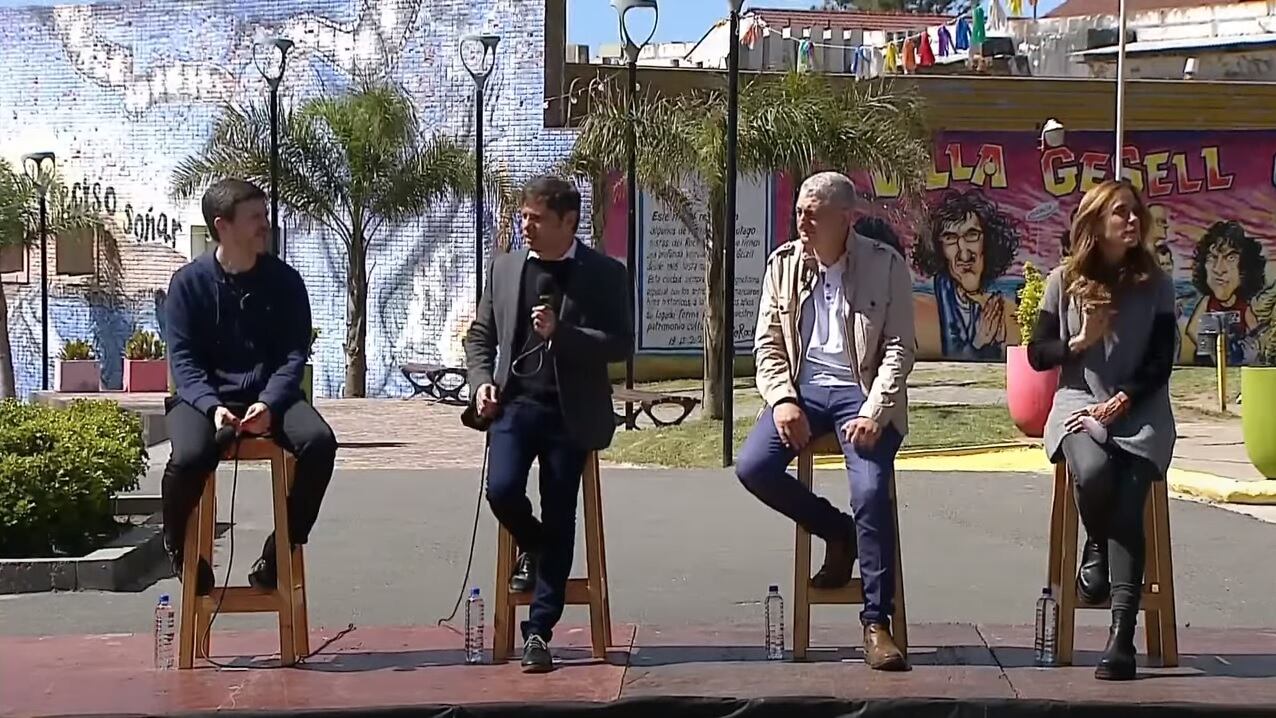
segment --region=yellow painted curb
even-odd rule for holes
[[[973,453],[954,453],[907,456],[902,452],[896,463],[897,470],[936,472],[964,472],[987,473],[1003,472],[1052,474],[1053,467],[1040,447],[1019,447]],[[1243,481],[1201,472],[1171,468],[1167,477],[1171,491],[1212,502],[1258,505],[1276,505],[1276,481]],[[842,469],[845,462],[840,456],[816,457],[815,466],[819,469]]]

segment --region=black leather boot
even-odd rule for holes
[[[1078,597],[1086,604],[1099,604],[1108,599],[1110,595],[1110,576],[1106,541],[1088,539],[1084,545],[1077,580]]]
[[[824,564],[811,579],[811,585],[816,588],[825,589],[837,589],[845,586],[852,580],[854,564],[858,557],[858,551],[854,524],[851,523],[849,531],[843,538],[826,540],[826,548]]]
[[[1108,642],[1095,673],[1096,680],[1118,681],[1133,680],[1136,676],[1136,651],[1134,643],[1134,636],[1137,612],[1126,610],[1114,610],[1111,630]]]

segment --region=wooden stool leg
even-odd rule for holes
[[[507,661],[514,648],[514,633],[515,611],[514,601],[508,586],[516,558],[513,537],[503,526],[499,526],[497,553],[493,624],[493,661],[498,664]]]
[[[582,484],[582,491],[584,496],[585,538],[587,561],[587,583],[589,595],[592,655],[596,659],[605,658],[609,642],[610,615],[606,605],[607,597],[607,587],[603,578],[602,556],[600,550],[603,542],[602,513],[598,468],[595,462],[595,456],[592,451],[586,462]]]
[[[216,474],[210,474],[206,481],[200,503],[197,509],[197,520],[199,528],[199,556],[212,567],[216,524]],[[197,634],[196,657],[207,658],[211,657],[211,609],[206,599],[196,599],[197,619],[195,623]],[[195,576],[196,572],[186,575]]]
[[[1065,464],[1061,462],[1055,465],[1050,518],[1047,586],[1051,587],[1056,599],[1062,587],[1063,578],[1061,569],[1063,557],[1063,528],[1066,511],[1066,502],[1071,500],[1067,494],[1068,484]]]
[[[1156,528],[1157,513],[1155,507],[1154,488],[1150,487],[1143,511],[1145,550],[1145,569],[1140,582],[1141,604],[1144,614],[1146,647],[1149,665],[1160,665],[1163,659],[1163,651],[1159,604],[1159,564],[1157,559]]]
[[[894,543],[895,590],[894,611],[892,617],[892,634],[899,649],[907,658],[908,652],[908,634],[902,560],[902,550],[900,542],[900,534],[898,504],[896,493],[895,474],[892,470],[889,487],[893,521]]]
[[[288,585],[287,598],[291,603],[293,622],[293,635],[296,655],[299,660],[310,654],[309,642],[308,609],[306,591],[306,584],[303,547],[297,544],[288,553],[288,560],[292,575],[292,581]],[[283,464],[287,476],[286,484],[289,495],[293,489],[296,479],[296,458],[292,455],[284,452]],[[275,550],[279,551],[279,542],[277,541]]]
[[[1060,590],[1057,598],[1059,609],[1058,644],[1058,661],[1060,665],[1071,665],[1073,660],[1075,635],[1075,614],[1077,607],[1077,601],[1075,576],[1077,565],[1077,549],[1079,516],[1073,499],[1074,483],[1064,466],[1061,471],[1064,485],[1062,506],[1064,514],[1061,529]]]
[[[192,577],[197,576],[202,530],[203,512],[206,490],[187,521],[184,539],[182,566],[178,570],[182,571],[182,585],[180,609],[179,644],[179,656],[178,665],[180,669],[193,669],[199,630],[199,598],[196,593],[197,583]],[[211,476],[206,479],[210,483],[216,479]]]
[[[608,568],[601,496],[601,478],[599,457],[597,452],[592,452],[589,465],[599,478],[598,487],[598,532],[599,540],[598,544],[599,570],[602,588],[602,612],[605,619],[604,625],[605,631],[605,644],[609,646],[613,645],[612,638]]]
[[[794,660],[805,660],[810,643],[810,607],[811,534],[799,525],[795,526],[794,590],[793,605],[793,629],[792,648]],[[813,484],[813,454],[805,450],[798,456],[798,479],[809,490]]]
[[[277,580],[276,591],[279,604],[278,616],[281,660],[281,665],[295,665],[297,658],[296,650],[297,640],[294,630],[294,604],[292,599],[294,583],[292,554],[287,501],[290,478],[286,460],[281,450],[271,460]]]
[[[1158,589],[1160,602],[1157,619],[1161,642],[1161,665],[1165,667],[1177,667],[1179,663],[1171,539],[1169,523],[1169,501],[1167,481],[1158,481],[1153,484],[1151,493],[1153,522],[1151,544],[1154,548],[1151,555],[1156,567]]]

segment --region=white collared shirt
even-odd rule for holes
[[[809,311],[814,315],[799,382],[819,386],[845,386],[858,385],[856,373],[850,363],[849,340],[846,330],[846,322],[849,315],[849,303],[844,290],[844,281],[848,266],[847,254],[843,254],[835,263],[827,267],[820,265],[819,278],[810,297]]]
[[[574,259],[577,251],[578,240],[573,239],[572,243],[564,254],[557,259],[545,259],[536,251],[529,248],[528,258],[547,262]]]

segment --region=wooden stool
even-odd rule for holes
[[[861,577],[854,578],[847,586],[837,589],[820,589],[811,585],[811,534],[799,524],[796,528],[795,547],[793,655],[796,661],[805,659],[810,643],[810,606],[830,604],[843,605],[864,603],[863,584]],[[892,634],[898,647],[907,656],[908,644],[903,576],[894,472],[891,473],[889,487],[895,537],[895,605],[892,617]],[[821,437],[815,437],[798,458],[798,479],[808,489],[813,488],[814,454],[843,454],[836,434],[827,434]]]
[[[592,656],[598,659],[605,658],[612,639],[599,472],[599,460],[596,452],[589,452],[582,478],[584,509],[586,556],[586,578],[569,578],[566,590],[566,605],[588,605],[590,609]],[[493,660],[497,663],[505,662],[514,651],[515,619],[516,607],[531,604],[533,592],[514,592],[509,589],[509,581],[517,560],[516,546],[512,535],[501,525],[498,532],[494,625]]]
[[[238,443],[238,451],[232,446],[222,456],[223,461],[269,461],[271,465],[275,536],[281,539],[276,541],[277,589],[268,593],[249,586],[216,588],[207,596],[196,596],[198,561],[202,556],[211,566],[216,515],[216,473],[207,477],[201,499],[187,528],[185,539],[179,645],[179,668],[192,669],[196,657],[208,658],[212,617],[214,613],[275,612],[278,617],[281,663],[289,666],[309,653],[309,646],[303,553],[301,545],[290,550],[287,497],[294,480],[296,458],[267,438],[244,438]]]
[[[1167,480],[1152,482],[1145,506],[1144,515],[1146,550],[1145,578],[1141,600],[1149,661],[1157,661],[1162,667],[1175,667],[1179,662],[1169,522],[1169,505]],[[1056,463],[1051,518],[1048,572],[1048,583],[1059,604],[1058,660],[1061,665],[1071,665],[1074,651],[1075,610],[1080,609],[1110,609],[1110,601],[1092,605],[1079,603],[1076,585],[1079,516],[1074,499],[1074,482],[1064,461]]]

